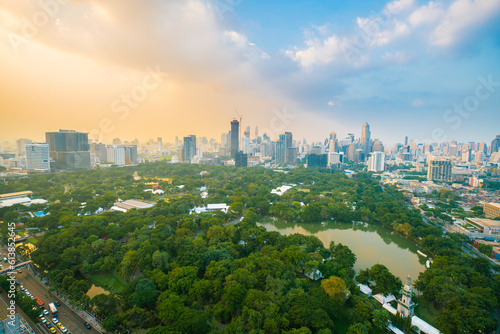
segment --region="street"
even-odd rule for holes
[[[16,276],[20,284],[22,283],[35,297],[39,297],[44,303],[45,309],[49,310],[48,304],[51,302],[55,302],[59,301],[61,305],[57,307],[59,321],[67,328],[69,332],[76,334],[97,334],[101,333],[93,327],[89,331],[84,325],[85,320],[79,315],[75,313],[75,312],[53,293],[50,293],[45,286],[41,284],[39,280],[32,275],[29,269],[25,268],[20,275],[19,272]],[[51,313],[44,318],[52,322],[53,315]],[[61,334],[62,333],[59,328],[52,323],[57,329],[57,333]]]

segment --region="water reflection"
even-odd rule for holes
[[[346,245],[357,255],[357,261],[354,268],[358,271],[378,263],[384,264],[394,274],[404,280],[409,274],[412,278],[417,279],[419,273],[425,270],[425,258],[417,254],[418,246],[416,243],[382,226],[376,225],[370,225],[363,222],[345,223],[329,221],[322,223],[292,223],[286,222],[273,218],[264,218],[257,224],[264,227],[269,231],[275,231],[287,235],[297,233],[308,235],[313,235],[319,238],[327,248],[331,241]]]

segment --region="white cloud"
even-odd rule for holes
[[[417,9],[409,16],[409,21],[412,26],[416,27],[425,24],[429,24],[437,22],[440,18],[441,20],[445,14],[445,10],[443,8],[441,3],[438,3],[431,1],[428,4]]]
[[[224,31],[224,36],[239,47],[242,48],[249,46],[254,46],[255,44],[249,42],[246,36],[235,31]]]
[[[334,35],[321,42],[319,39],[310,40],[306,41],[307,49],[299,50],[294,52],[289,50],[286,51],[286,54],[293,59],[298,62],[304,67],[308,67],[317,64],[328,64],[343,57],[341,48],[340,47],[340,39]]]
[[[328,106],[336,106],[337,104],[333,101],[329,101],[328,104]]]
[[[394,14],[398,14],[405,11],[409,9],[413,6],[414,0],[396,0],[386,5],[386,9],[391,13]]]
[[[500,12],[500,0],[457,0],[450,5],[441,24],[438,25],[433,32],[432,37],[432,44],[443,46],[450,46],[458,42],[463,37],[464,33],[468,33],[472,29],[488,21]]]

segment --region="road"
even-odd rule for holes
[[[0,295],[0,319],[5,320],[8,316],[9,311],[8,313],[7,307],[10,306],[10,300],[8,297],[7,293],[2,292]],[[43,329],[41,324],[39,323],[36,324],[28,318],[20,308],[16,308],[15,312],[19,314],[25,321],[27,321],[36,334],[48,334],[48,330],[47,332]]]
[[[44,302],[45,309],[49,310],[48,304],[51,302],[55,302],[59,301],[62,305],[57,307],[58,311],[58,320],[67,328],[70,333],[77,334],[98,334],[102,333],[95,328],[90,316],[87,315],[87,319],[82,318],[81,314],[86,315],[83,311],[78,310],[77,313],[55,294],[48,291],[48,288],[41,283],[37,277],[33,276],[32,269],[24,268],[21,273],[14,274],[20,285],[21,283],[31,292],[33,296],[38,297]],[[92,326],[91,330],[89,330],[83,325],[87,320]],[[47,320],[51,321],[53,317],[52,314],[45,316]],[[43,325],[44,330],[43,334],[49,333],[49,330]],[[57,334],[63,334],[56,325]],[[0,247],[2,253],[6,252],[5,247]],[[5,295],[1,298],[7,298]],[[16,257],[19,262],[20,259]]]
[[[15,275],[19,282],[23,284],[35,297],[39,297],[44,303],[46,309],[49,309],[48,304],[51,302],[55,302],[59,301],[62,305],[57,307],[58,311],[58,319],[72,334],[99,334],[101,333],[94,328],[89,330],[83,325],[85,321],[60,299],[53,293],[50,293],[45,286],[41,284],[39,280],[37,279],[26,269],[20,274]],[[53,319],[51,314],[45,317],[48,319]],[[58,329],[58,333],[61,333]]]

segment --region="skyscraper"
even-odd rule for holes
[[[230,146],[231,158],[235,158],[236,154],[239,150],[239,123],[237,120],[233,120],[232,122],[231,120],[231,131]]]
[[[336,163],[336,159],[334,156],[338,151],[338,146],[337,137],[335,132],[331,132],[330,135],[329,139],[328,158],[328,166],[332,165],[330,164]]]
[[[372,171],[377,172],[384,171],[385,167],[385,154],[382,152],[372,152],[368,160],[368,171]]]
[[[26,170],[49,171],[50,169],[50,164],[49,145],[44,143],[33,143],[25,145],[26,163]]]
[[[495,139],[492,140],[490,147],[490,155],[498,151],[500,147],[500,135],[497,135]]]
[[[365,157],[367,157],[371,151],[370,142],[370,137],[371,133],[370,132],[370,128],[368,123],[365,123],[362,128],[361,145],[361,147],[363,151]]]
[[[279,135],[279,139],[276,143],[276,163],[279,164],[284,163],[288,163],[292,164],[296,163],[296,148],[292,147],[293,137],[292,132],[287,132]]]
[[[54,160],[54,168],[60,170],[91,169],[90,158],[90,147],[88,141],[88,133],[83,133],[72,130],[59,130],[59,132],[46,132],[46,141],[49,146],[50,157]]]
[[[196,137],[195,135],[191,135],[189,136],[184,138],[183,154],[183,158],[184,162],[190,162],[190,159],[196,155]]]

